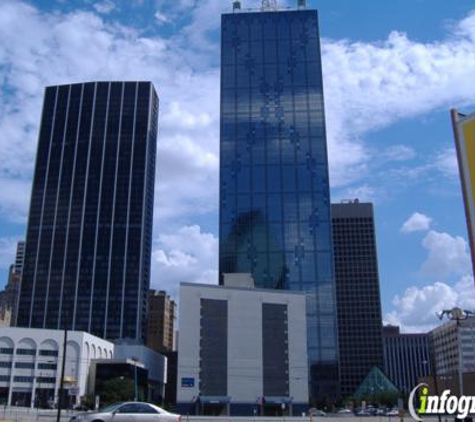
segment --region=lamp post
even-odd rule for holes
[[[460,321],[465,320],[470,316],[474,316],[475,314],[474,312],[466,310],[462,310],[461,308],[455,307],[453,309],[447,310],[443,310],[435,315],[441,320],[446,316],[449,320],[456,321],[457,331],[457,337],[458,359],[458,366],[459,396],[461,397],[463,394],[463,371],[462,362],[460,326]]]

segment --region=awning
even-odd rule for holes
[[[231,399],[231,397],[225,396],[199,396],[199,401],[204,404],[222,404],[229,403]]]
[[[281,403],[289,404],[293,402],[293,397],[289,397],[281,396],[283,397],[277,396],[266,396],[264,397],[266,404],[283,404]]]

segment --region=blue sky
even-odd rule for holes
[[[424,330],[436,324],[435,311],[455,305],[475,309],[475,293],[468,252],[466,228],[449,116],[451,106],[469,112],[475,108],[475,5],[469,0],[409,0],[387,1],[321,0],[308,2],[310,7],[319,8],[333,202],[354,197],[375,202],[382,306],[385,321],[402,325],[406,331]],[[6,282],[8,265],[13,261],[16,240],[24,238],[43,89],[47,85],[99,79],[153,80],[161,99],[157,165],[152,286],[176,294],[179,281],[217,282],[217,254],[219,143],[219,36],[220,12],[231,10],[231,0],[96,0],[47,0],[25,1],[1,0],[0,13],[0,286]],[[258,7],[258,0],[243,0],[243,7]],[[280,1],[283,6],[293,5],[294,0]]]

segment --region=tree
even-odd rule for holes
[[[100,395],[101,404],[108,404],[118,402],[129,401],[133,400],[134,396],[134,382],[132,379],[124,377],[117,377],[108,380],[102,381],[97,381],[96,390],[96,395]]]

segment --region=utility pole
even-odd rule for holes
[[[64,331],[63,346],[63,354],[61,372],[60,384],[58,392],[58,397],[57,418],[57,422],[60,422],[61,418],[62,403],[62,399],[64,388],[65,365],[66,361],[67,341],[68,319],[68,315],[66,312],[65,319]]]

